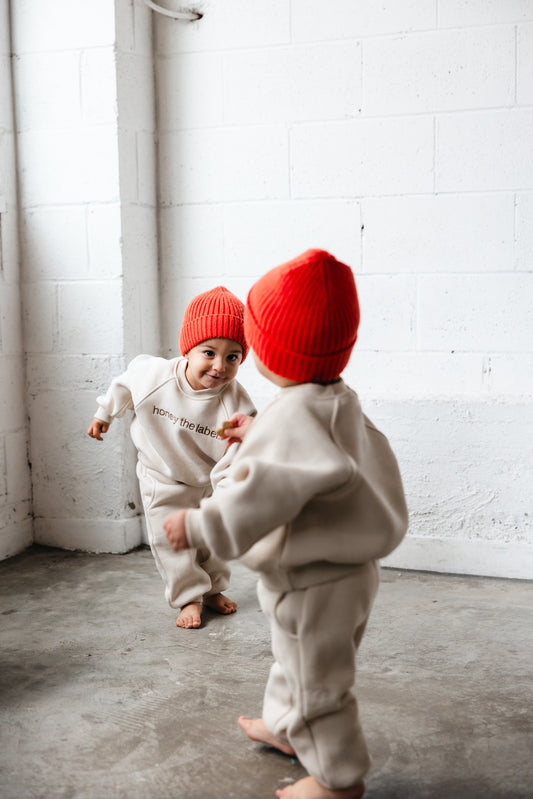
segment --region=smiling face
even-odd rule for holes
[[[235,341],[225,338],[213,338],[202,342],[191,349],[186,355],[188,362],[185,373],[186,380],[194,391],[223,386],[235,378],[243,355],[242,346]]]

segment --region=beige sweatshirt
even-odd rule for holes
[[[407,511],[401,479],[395,457],[386,438],[363,414],[356,394],[342,380],[328,386],[306,383],[281,389],[279,394],[253,422],[243,442],[236,449],[228,475],[217,487],[212,497],[202,500],[200,508],[187,511],[186,526],[190,546],[204,545],[226,560],[241,558],[247,566],[262,573],[266,582],[285,590],[304,587],[344,576],[362,563],[386,556],[400,543],[407,529]]]
[[[188,359],[180,357],[169,360],[148,355],[139,355],[128,366],[124,373],[113,380],[106,394],[97,398],[98,407],[95,417],[110,423],[114,418],[123,416],[129,409],[135,412],[131,427],[131,436],[143,464],[168,478],[193,486],[202,487],[210,484],[210,472],[217,461],[224,455],[227,444],[216,436],[216,429],[236,412],[254,416],[256,411],[246,390],[235,379],[219,388],[194,391],[184,377]]]

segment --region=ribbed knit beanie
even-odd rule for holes
[[[269,271],[254,284],[248,294],[245,315],[245,333],[248,344],[262,363],[276,375],[300,382],[326,382],[339,376],[347,364],[356,339],[360,315],[354,276],[350,267],[338,261],[325,250],[310,249],[294,259]]]
[[[219,286],[195,297],[186,308],[179,339],[180,352],[184,355],[191,349],[203,341],[213,338],[227,338],[238,342],[243,348],[243,362],[248,351],[248,347],[244,333],[244,304],[225,287]]]

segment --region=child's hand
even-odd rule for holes
[[[97,418],[93,418],[92,422],[87,431],[87,434],[91,437],[101,441],[103,440],[102,435],[103,434],[107,433],[110,425]]]
[[[177,552],[189,548],[189,543],[187,538],[185,522],[186,510],[181,510],[167,517],[163,523],[163,527],[166,533],[166,536],[173,550]]]
[[[224,439],[228,441],[228,444],[238,443],[243,440],[248,429],[253,421],[254,417],[240,413],[236,413],[230,418],[233,427],[224,429]]]

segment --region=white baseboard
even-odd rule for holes
[[[141,516],[127,519],[117,520],[43,519],[35,519],[34,526],[34,543],[70,550],[74,550],[97,553],[124,553],[131,550],[144,543],[144,538]]]
[[[33,543],[33,524],[31,519],[26,519],[25,521],[11,524],[0,530],[0,560],[6,559],[22,552]]]
[[[533,580],[533,546],[517,542],[504,542],[476,539],[456,539],[420,537],[408,535],[397,550],[381,561],[385,568],[491,577]],[[2,530],[0,534],[0,560],[20,553],[33,543],[64,549],[98,553],[125,553],[147,542],[143,516],[120,520],[69,520],[65,519],[35,520],[34,525],[35,536],[32,541],[31,521]]]
[[[533,580],[533,546],[523,543],[508,541],[504,542],[481,539],[450,539],[408,536],[398,548],[381,562],[384,567],[420,571]]]

